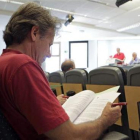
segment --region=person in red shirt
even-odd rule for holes
[[[21,140],[47,140],[45,139],[54,140],[89,140],[98,139],[103,132],[106,129],[117,121],[121,115],[121,106],[112,107],[111,103],[108,103],[103,111],[101,116],[97,120],[86,123],[75,125],[70,121],[68,116],[55,96],[52,92],[50,88],[47,80],[43,71],[40,66],[42,62],[44,62],[46,58],[50,56],[50,48],[53,43],[55,32],[58,26],[59,21],[55,18],[50,15],[49,11],[42,7],[34,3],[26,3],[28,4],[21,5],[17,11],[13,14],[8,23],[5,29],[3,37],[6,44],[6,49],[4,49],[2,54],[0,57],[0,109],[11,125],[17,133]]]
[[[118,64],[120,64],[124,63],[125,59],[125,57],[124,53],[120,52],[120,48],[118,48],[116,49],[117,53],[118,54],[115,54],[113,58],[117,58],[118,59],[123,60],[123,62],[118,62]]]

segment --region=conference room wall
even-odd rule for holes
[[[138,57],[140,58],[140,40],[113,40],[111,41],[110,42],[109,48],[110,52],[110,56],[112,53],[112,55],[116,53],[116,48],[119,47],[120,47],[122,53],[123,52],[125,54],[126,58],[125,63],[129,64],[128,63],[132,60],[132,53],[135,52],[136,52]]]
[[[120,51],[124,53],[126,57],[125,64],[129,64],[129,63],[132,59],[132,53],[135,52],[136,52],[139,58],[140,58],[140,40],[138,39],[127,39],[123,40],[102,40],[98,41],[98,67],[101,66],[105,65],[107,60],[109,57],[110,56],[114,56],[115,53],[116,55],[116,48],[118,47],[122,50]]]
[[[97,68],[97,40],[88,40],[88,46],[89,44],[88,49],[88,67],[87,71],[89,71],[95,68]],[[61,55],[60,53],[61,59],[61,63],[67,59],[69,59],[69,41],[62,41],[60,42],[61,46]],[[77,59],[78,57],[78,53],[79,53],[80,53],[80,49],[79,52],[78,52],[77,51]]]
[[[109,57],[110,53],[109,54],[110,49],[109,51],[110,42],[105,40],[106,41],[98,41],[98,47],[97,45],[98,51],[98,56],[97,54],[98,62],[97,67],[103,66],[106,65],[106,62]]]

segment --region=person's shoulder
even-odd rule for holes
[[[10,59],[10,60],[12,64],[17,66],[18,67],[22,65],[26,64],[30,62],[31,63],[38,63],[29,56],[25,54],[13,54]]]
[[[123,54],[125,53],[121,52],[122,55],[125,55]]]

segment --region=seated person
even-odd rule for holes
[[[66,60],[62,63],[61,68],[64,73],[70,70],[75,69],[75,65],[74,61],[70,60]]]
[[[129,65],[133,65],[139,63],[140,61],[140,60],[137,56],[137,54],[138,53],[134,52],[132,54],[132,59],[129,64]]]
[[[116,49],[117,53],[118,54],[115,54],[113,58],[117,58],[118,59],[123,60],[123,62],[118,62],[118,64],[122,64],[124,62],[125,58],[125,57],[124,53],[120,52],[120,48],[118,48]]]

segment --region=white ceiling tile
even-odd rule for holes
[[[134,0],[127,3],[119,7],[119,8],[115,5],[116,1],[117,0],[94,0],[99,2],[101,3],[90,2],[93,0],[39,0],[39,2],[40,2],[42,6],[44,6],[57,9],[73,12],[84,15],[82,16],[74,15],[75,20],[74,18],[73,22],[83,23],[92,25],[94,26],[95,25],[100,28],[102,28],[114,30],[128,26],[135,23],[140,22],[140,17],[137,16],[140,15],[140,0]],[[7,3],[3,2],[0,2],[0,10],[10,11],[14,11],[21,5],[15,4]],[[68,13],[55,11],[51,11],[52,15],[56,16],[61,19],[66,21],[66,17]],[[137,29],[127,30],[128,33],[139,34],[140,34],[140,31]],[[26,3],[27,2],[38,1],[38,0],[12,0],[14,1]],[[105,3],[107,3],[110,5],[105,5]],[[84,17],[85,14],[88,17]],[[3,22],[1,22],[0,27],[2,23]]]

